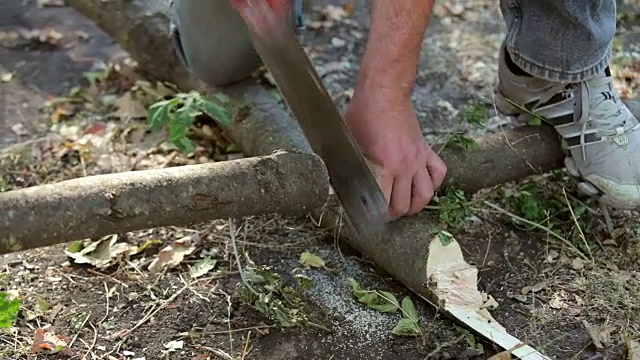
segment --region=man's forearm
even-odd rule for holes
[[[367,45],[358,76],[357,88],[368,88],[373,87],[388,92],[390,96],[408,97],[413,89],[422,42],[434,5],[434,0],[373,0],[373,10]]]

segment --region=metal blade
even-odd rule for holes
[[[325,162],[333,187],[344,208],[351,223],[360,236],[367,237],[376,235],[383,231],[387,218],[387,202],[364,158],[333,101],[304,50],[300,45],[294,31],[280,11],[275,11],[264,1],[247,1],[238,10],[251,31],[255,48],[273,77],[288,106],[299,123],[312,148]]]

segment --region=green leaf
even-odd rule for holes
[[[443,246],[447,246],[453,242],[454,238],[454,236],[450,233],[446,231],[443,230],[438,233],[438,235],[440,240]]]
[[[476,101],[471,101],[466,107],[463,113],[464,117],[469,124],[475,128],[484,129],[486,120],[488,117],[487,110],[483,104]]]
[[[295,274],[294,276],[297,280],[299,285],[303,290],[307,290],[313,287],[314,283],[313,279],[305,275],[301,274]]]
[[[450,144],[473,150],[479,148],[479,144],[478,143],[475,139],[461,135],[462,134],[452,134],[448,142]]]
[[[391,313],[396,312],[400,308],[400,304],[399,304],[397,299],[394,295],[389,292],[383,291],[378,291],[380,299],[378,303],[369,305],[371,308],[384,313]]]
[[[402,318],[392,330],[392,334],[399,336],[415,336],[420,334],[420,330],[416,323],[407,318]]]
[[[365,304],[370,308],[385,313],[392,313],[397,311],[400,307],[396,297],[389,292],[383,291],[374,291],[362,289],[358,282],[352,278],[348,278],[347,282],[350,286],[353,294],[358,300],[361,303]]]
[[[306,269],[310,269],[312,267],[321,268],[325,267],[325,263],[323,259],[322,259],[318,256],[312,253],[308,252],[304,252],[300,254],[299,263],[305,267]]]
[[[368,306],[374,305],[378,298],[378,295],[374,292],[360,292],[362,293],[358,296],[357,297],[359,302],[360,302]]]
[[[382,313],[393,313],[397,311],[399,307],[394,304],[390,303],[386,302],[388,303],[377,304],[373,304],[369,305],[369,307]]]
[[[414,322],[414,323],[418,323],[419,319],[419,317],[414,305],[410,298],[407,295],[402,301],[402,302],[401,306],[403,311],[403,315]]]
[[[12,298],[8,292],[0,292],[0,329],[12,327],[19,312],[20,304],[20,300],[18,297]]]
[[[185,137],[181,138],[180,138],[176,144],[176,145],[180,151],[186,154],[189,154],[194,152],[195,150],[195,146],[194,142],[189,139]]]
[[[347,278],[347,283],[351,288],[354,293],[361,291],[362,291],[362,289],[357,281],[353,278]]]
[[[150,125],[152,131],[159,131],[169,122],[170,118],[170,111],[173,107],[171,100],[163,100],[165,101],[160,101],[153,104],[149,107],[148,112],[147,118]]]
[[[221,127],[226,128],[231,127],[231,115],[229,111],[223,106],[211,101],[207,100],[202,100],[202,104],[205,112],[215,120]]]
[[[217,260],[210,257],[201,260],[194,264],[191,270],[192,276],[193,278],[197,278],[202,276],[206,274],[215,268],[217,264]]]
[[[77,253],[81,251],[84,247],[84,241],[80,240],[77,240],[73,242],[67,247],[67,251],[68,251],[71,253]]]
[[[136,255],[144,251],[148,248],[154,245],[161,244],[162,244],[162,241],[158,239],[151,239],[149,240],[148,240],[144,243],[136,248],[132,255]]]
[[[540,126],[542,125],[542,121],[541,118],[537,117],[533,117],[528,123],[533,126]]]
[[[173,120],[169,125],[169,131],[171,140],[182,153],[192,153],[195,149],[195,145],[191,140],[187,138],[188,131],[192,125],[194,117],[199,113],[192,100],[188,100],[183,107],[176,111]]]

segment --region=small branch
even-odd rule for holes
[[[0,254],[45,246],[68,241],[164,226],[183,226],[198,222],[229,217],[238,217],[268,213],[303,214],[324,205],[329,197],[328,175],[321,159],[314,154],[290,153],[281,152],[269,156],[240,159],[207,164],[118,173],[81,178],[8,192],[0,193],[0,207],[4,215],[0,219]]]

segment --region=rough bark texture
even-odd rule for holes
[[[39,247],[72,240],[164,226],[179,226],[213,219],[270,213],[301,214],[323,206],[329,197],[328,175],[321,159],[314,154],[281,152],[273,155],[206,164],[175,167],[164,169],[127,172],[81,178],[8,192],[0,193],[0,205],[3,215],[0,219],[0,254]]]
[[[441,154],[449,169],[446,186],[456,186],[472,193],[482,188],[523,178],[539,172],[545,172],[562,166],[563,157],[553,130],[544,127],[527,127],[491,136],[480,140],[480,149],[471,151],[448,148]],[[153,17],[154,24],[144,25],[145,21],[151,21],[143,7],[148,1],[134,0],[67,0],[69,4],[96,22],[98,26],[114,37],[145,69],[155,77],[180,83],[181,78],[172,78],[174,73],[157,71],[163,67],[176,68],[179,64],[178,59],[169,51],[161,50],[172,48],[166,33],[169,19],[162,19],[166,24],[160,25],[160,17]],[[359,239],[351,235],[347,228],[343,233],[350,245],[372,260],[391,275],[421,296],[429,297],[430,293],[426,286],[426,264],[429,244],[435,220],[427,211],[418,215],[396,221],[388,225],[388,231],[376,239]],[[252,155],[267,154],[277,149],[304,151],[311,151],[298,125],[283,108],[276,104],[259,85],[248,83],[221,89],[237,97],[245,97],[254,105],[249,117],[235,124],[232,136],[243,146],[246,153]],[[323,217],[324,226],[333,226],[339,221],[338,208],[327,208]],[[147,5],[158,14],[166,14],[166,10],[159,10],[164,4]],[[147,56],[146,49],[156,52],[161,51],[165,56]],[[137,24],[134,32],[131,26],[115,26],[114,23]],[[164,29],[164,33],[157,30]]]

